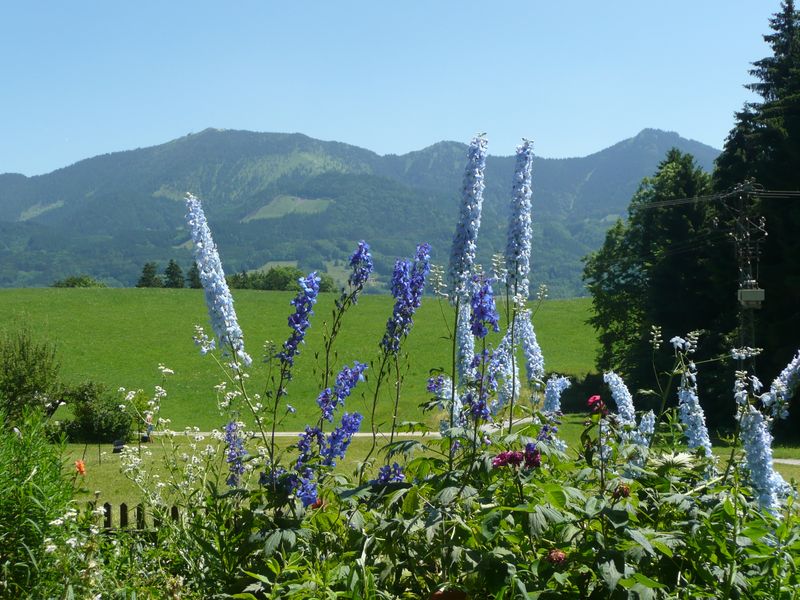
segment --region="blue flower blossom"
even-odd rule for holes
[[[552,375],[547,381],[545,386],[543,411],[546,413],[561,413],[561,405],[560,401],[561,395],[571,384],[568,377]]]
[[[683,374],[678,392],[679,404],[679,417],[685,428],[689,449],[702,448],[707,457],[712,457],[712,448],[706,425],[704,412],[699,402],[697,394],[696,375],[692,365],[690,365],[688,371]]]
[[[224,427],[224,439],[226,446],[226,461],[229,467],[229,475],[226,481],[227,485],[231,487],[235,487],[239,485],[240,477],[245,471],[243,460],[247,455],[241,430],[239,425],[236,421],[231,421]]]
[[[462,202],[451,251],[449,272],[455,297],[466,295],[475,260],[477,245],[477,237],[480,226],[483,197],[487,142],[484,137],[478,136],[471,141],[467,155],[467,163],[464,174],[462,193]]]
[[[532,231],[531,230],[531,214],[533,143],[525,139],[523,143],[516,148],[516,160],[506,253],[507,285],[515,293],[527,299],[529,295],[529,279]]]
[[[369,481],[372,484],[386,484],[396,482],[402,482],[405,477],[401,466],[395,462],[391,465],[382,466],[379,470],[377,478]]]
[[[473,282],[475,285],[474,292],[471,297],[471,306],[470,327],[473,334],[479,338],[484,338],[488,333],[487,325],[491,326],[494,332],[499,331],[499,315],[496,309],[491,283],[491,279],[485,279],[474,275]]]
[[[769,409],[772,418],[777,418],[786,419],[788,416],[788,406],[794,390],[800,383],[800,351],[798,351],[794,358],[782,371],[775,379],[770,386],[770,391],[765,393],[761,397],[762,404]]]
[[[298,457],[296,463],[296,468],[299,469],[311,460],[315,453],[314,448],[314,444],[316,444],[316,449],[318,453],[325,445],[325,440],[324,435],[320,428],[314,427],[306,426],[305,431],[299,435],[300,438],[297,445],[298,451]]]
[[[290,337],[283,343],[283,349],[278,355],[279,359],[285,364],[291,367],[294,363],[294,358],[299,352],[298,345],[304,341],[305,332],[310,325],[309,318],[313,313],[312,307],[316,302],[320,279],[315,271],[306,276],[298,279],[301,288],[296,297],[291,301],[291,305],[295,307],[295,312],[288,318],[288,324],[292,330]]]
[[[362,419],[362,415],[358,413],[344,413],[342,417],[340,426],[335,429],[328,435],[327,442],[321,453],[323,466],[336,466],[336,458],[344,458],[345,454],[354,434],[358,432]]]
[[[354,304],[357,302],[357,295],[359,291],[363,289],[374,267],[369,245],[364,240],[360,241],[356,250],[350,260],[350,265],[352,272],[348,279],[348,283],[352,291],[352,300]]]
[[[494,378],[498,383],[496,399],[490,405],[491,414],[496,414],[510,401],[519,397],[520,386],[518,368],[516,362],[512,360],[511,347],[511,332],[509,329],[493,352],[489,367]]]
[[[774,470],[772,451],[772,437],[768,430],[766,420],[760,412],[751,406],[740,419],[741,434],[745,456],[746,465],[749,472],[753,487],[757,494],[759,503],[762,508],[774,515],[778,514],[779,503],[778,498],[788,487],[782,477]]]
[[[608,372],[604,374],[604,380],[611,390],[611,394],[617,406],[617,413],[620,422],[623,427],[635,427],[636,423],[636,419],[632,396],[624,382],[615,372]]]
[[[395,301],[392,315],[387,322],[386,331],[381,344],[385,351],[394,354],[399,351],[401,340],[408,335],[413,324],[413,316],[416,310],[420,307],[425,284],[425,280],[430,270],[430,246],[426,243],[418,245],[413,262],[404,258],[396,261],[391,284],[391,291]]]
[[[458,381],[463,382],[472,376],[471,369],[471,365],[475,351],[475,341],[470,326],[470,304],[463,302],[459,304],[459,310],[457,319],[456,336],[457,367]]]
[[[296,495],[301,501],[304,507],[308,507],[316,503],[318,498],[317,485],[314,479],[314,471],[310,468],[305,468],[299,476],[297,480]]]
[[[529,310],[519,311],[515,317],[515,331],[519,332],[519,338],[522,343],[523,352],[525,359],[526,371],[529,382],[540,381],[544,376],[544,360],[541,349],[538,343],[531,319],[530,311]]]
[[[190,193],[186,195],[187,219],[193,244],[193,252],[201,283],[203,287],[212,327],[221,349],[226,353],[230,348],[246,367],[252,363],[250,356],[245,352],[242,331],[238,323],[231,294],[226,281],[220,258],[205,217],[200,201]]]
[[[327,387],[318,397],[317,402],[321,409],[323,418],[332,423],[334,410],[339,406],[344,404],[345,399],[349,396],[352,390],[359,381],[363,380],[363,372],[367,369],[367,365],[359,362],[355,361],[352,368],[345,366],[337,376],[333,389]]]

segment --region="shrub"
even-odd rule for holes
[[[27,408],[38,408],[48,415],[55,411],[57,404],[54,400],[59,387],[58,378],[60,368],[55,345],[47,341],[36,341],[27,328],[12,332],[6,332],[0,339],[0,406],[9,422],[16,423]]]
[[[73,487],[71,481],[62,474],[62,444],[50,444],[45,433],[45,424],[41,411],[26,411],[19,416],[16,428],[0,428],[0,489],[0,597],[25,597],[36,584],[47,560],[46,542],[54,526],[52,522],[64,513],[72,497]],[[0,420],[7,416],[0,408]]]
[[[124,410],[120,409],[118,399],[101,384],[89,381],[65,389],[60,398],[72,409],[73,418],[66,426],[65,430],[70,441],[108,443],[118,440],[127,440],[131,433],[132,421],[131,416]]]
[[[81,274],[67,277],[63,279],[55,281],[51,284],[51,287],[64,288],[85,288],[106,287],[106,284],[97,280],[90,276],[85,274]]]

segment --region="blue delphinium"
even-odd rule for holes
[[[372,484],[386,484],[396,482],[402,482],[405,477],[401,466],[395,462],[391,465],[387,465],[380,467],[377,478],[369,481]]]
[[[696,375],[693,364],[690,364],[687,370],[682,376],[680,387],[678,391],[680,419],[684,426],[689,449],[702,448],[707,457],[712,457],[712,448],[705,420],[705,416],[697,395]]]
[[[519,377],[517,363],[512,360],[511,349],[511,332],[507,331],[498,345],[493,352],[489,367],[495,379],[498,383],[496,399],[490,405],[491,414],[496,414],[513,399],[517,399],[519,395]]]
[[[473,335],[479,338],[484,338],[488,333],[487,325],[491,326],[494,332],[499,331],[499,315],[496,308],[491,285],[491,279],[487,279],[473,276],[474,292],[471,297],[470,306],[471,306],[470,327]]]
[[[457,322],[456,335],[456,361],[458,381],[463,382],[472,376],[471,367],[475,352],[475,342],[470,325],[470,305],[466,302],[461,302],[458,307],[459,311]]]
[[[772,438],[763,415],[750,405],[740,419],[740,427],[747,468],[749,472],[753,487],[757,494],[760,507],[776,516],[779,507],[778,498],[787,485],[781,476],[774,470],[771,444]]]
[[[418,246],[413,261],[405,259],[398,259],[395,265],[391,285],[391,291],[395,301],[393,313],[387,322],[386,331],[381,344],[386,352],[394,354],[398,352],[401,340],[408,335],[413,324],[413,315],[421,304],[426,278],[430,270],[430,247],[426,242]]]
[[[356,250],[350,260],[350,265],[352,272],[348,279],[348,284],[353,292],[353,303],[357,303],[357,294],[365,285],[374,267],[369,245],[364,240],[360,241]]]
[[[315,477],[314,471],[308,467],[303,469],[296,481],[296,485],[295,492],[297,496],[301,501],[304,507],[310,506],[316,503],[318,498],[317,485],[314,479]]]
[[[533,145],[532,141],[524,140],[522,144],[516,148],[516,165],[515,169],[506,254],[507,282],[508,287],[515,293],[527,299],[529,295],[529,280],[531,245],[531,213]]]
[[[353,388],[359,380],[363,380],[363,372],[367,369],[367,365],[359,362],[355,361],[352,368],[347,366],[343,367],[336,379],[333,389],[327,388],[319,395],[317,402],[321,409],[322,413],[322,418],[330,422],[333,420],[333,413],[337,406],[343,405],[345,400],[350,394]]]
[[[233,304],[233,300],[227,284],[221,262],[199,199],[191,194],[186,195],[187,219],[193,244],[193,251],[195,262],[198,268],[200,280],[205,293],[205,297],[213,330],[223,352],[227,352],[230,348],[246,367],[253,362],[244,349],[243,335],[237,319]]]
[[[788,417],[788,411],[789,401],[792,395],[794,388],[800,384],[800,350],[796,355],[775,379],[770,386],[770,391],[761,396],[761,400],[764,406],[768,408],[773,419],[777,418],[784,419]]]
[[[561,394],[571,385],[568,377],[552,375],[547,381],[545,386],[543,412],[548,413],[561,413],[561,404],[560,402]]]
[[[345,454],[354,434],[358,432],[362,419],[362,415],[358,413],[344,413],[342,417],[340,426],[333,430],[328,436],[326,444],[321,453],[322,459],[322,464],[328,466],[336,466],[336,458],[344,458]]]
[[[449,412],[451,404],[453,408],[453,415],[455,424],[463,424],[462,419],[462,402],[461,397],[457,390],[453,389],[452,379],[443,375],[440,375],[429,378],[427,386],[427,391],[433,394],[438,401],[439,408]],[[440,421],[440,429],[444,435],[446,431],[452,425],[446,420]]]
[[[515,317],[515,331],[519,332],[518,338],[522,343],[523,352],[525,359],[526,371],[529,382],[540,381],[544,376],[544,358],[533,327],[529,310],[524,310],[517,313]]]
[[[451,251],[449,271],[454,297],[462,297],[466,295],[475,260],[478,233],[480,225],[483,197],[487,142],[482,136],[474,137],[469,146],[467,157],[467,163],[464,174],[462,193],[462,202]]]
[[[611,394],[617,406],[617,414],[620,422],[623,427],[635,427],[636,423],[635,413],[632,396],[624,382],[615,372],[608,372],[604,374],[604,380],[611,390]]]
[[[462,394],[463,412],[475,422],[483,420],[488,422],[491,418],[490,407],[490,399],[497,389],[498,383],[490,367],[492,359],[492,353],[487,350],[475,354],[469,371],[475,374],[475,379],[470,381],[466,391]]]
[[[226,459],[229,469],[229,474],[225,483],[231,487],[235,487],[239,485],[240,477],[245,471],[243,460],[248,454],[244,446],[244,441],[239,424],[235,421],[231,421],[224,427],[224,440],[226,447]]]
[[[296,468],[301,469],[306,464],[324,447],[325,443],[324,435],[321,429],[317,427],[306,426],[305,431],[299,435],[300,438],[297,445],[298,451],[298,457],[296,463]],[[316,444],[316,450],[313,448]]]
[[[295,308],[295,312],[289,317],[288,323],[292,331],[289,338],[283,343],[283,349],[278,355],[279,359],[286,365],[293,366],[295,356],[299,353],[298,345],[304,341],[305,333],[310,324],[309,318],[313,313],[312,309],[316,301],[319,290],[320,279],[315,271],[298,279],[301,289],[291,303]]]

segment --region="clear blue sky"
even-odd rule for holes
[[[547,157],[582,156],[599,150],[649,127],[666,129],[720,148],[733,122],[733,112],[754,97],[743,88],[750,63],[769,54],[761,35],[768,32],[768,18],[779,9],[779,0],[672,0],[668,3],[637,0],[551,2],[543,0],[491,1],[302,1],[237,0],[232,2],[180,1],[18,1],[0,7],[0,171],[38,175],[98,154],[158,144],[208,127],[303,133],[321,139],[343,141],[382,153],[407,153],[444,139],[466,141],[476,132],[488,132],[490,154],[510,155],[522,136],[534,139],[536,154]]]

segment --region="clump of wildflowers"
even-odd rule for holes
[[[233,304],[233,299],[230,293],[216,246],[211,235],[200,201],[191,194],[187,194],[186,203],[188,212],[186,216],[193,244],[194,256],[204,291],[212,327],[221,348],[226,353],[230,348],[246,367],[253,362],[244,349],[243,335],[237,319]],[[211,347],[209,339],[205,338],[202,347],[206,351]]]
[[[451,251],[449,273],[454,294],[458,297],[466,295],[476,256],[478,230],[480,226],[484,185],[484,174],[486,158],[487,140],[481,136],[474,137],[469,146],[467,156],[467,164],[465,168],[462,191],[462,202]]]
[[[289,367],[293,366],[295,357],[299,352],[298,346],[304,341],[306,330],[310,325],[309,318],[313,313],[312,307],[316,302],[319,289],[320,279],[315,271],[306,276],[298,279],[301,288],[296,297],[291,301],[291,305],[295,307],[295,312],[288,318],[288,323],[292,331],[289,338],[283,343],[283,350],[278,354],[279,360]]]
[[[509,222],[507,247],[506,251],[507,285],[516,293],[527,299],[529,295],[529,283],[528,279],[530,268],[531,242],[531,215],[533,144],[530,140],[524,140],[522,144],[516,148],[516,160],[511,207],[511,216]]]
[[[678,407],[680,419],[684,426],[689,449],[702,448],[707,457],[712,457],[712,448],[705,420],[705,415],[699,401],[697,393],[696,372],[694,364],[690,363],[682,376],[678,393],[679,403]]]
[[[633,427],[636,423],[635,413],[632,396],[624,382],[615,372],[608,372],[604,374],[604,380],[608,385],[611,391],[612,396],[617,406],[617,413],[619,420],[623,427],[628,426]]]
[[[413,324],[413,315],[421,304],[426,277],[430,269],[430,247],[426,242],[418,246],[413,261],[405,259],[397,259],[392,278],[391,291],[395,301],[393,312],[387,323],[386,332],[381,344],[385,351],[394,354],[399,351],[401,339],[407,336]]]

